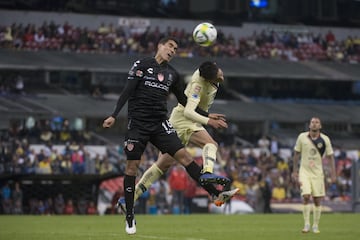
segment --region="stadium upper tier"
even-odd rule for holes
[[[124,53],[129,55],[140,54],[153,54],[159,39],[165,35],[174,35],[180,40],[178,55],[185,58],[200,57],[240,58],[245,59],[281,59],[291,61],[330,61],[356,63],[360,62],[360,31],[356,29],[332,29],[291,26],[282,26],[261,24],[253,25],[249,24],[237,27],[216,26],[218,33],[217,41],[215,45],[206,48],[196,45],[192,39],[192,31],[198,22],[194,21],[176,20],[159,21],[158,19],[140,18],[130,18],[95,15],[55,14],[14,11],[0,11],[3,21],[0,27],[0,48],[6,48],[31,51],[54,51],[84,53]]]
[[[127,73],[133,62],[138,58],[147,55],[106,54],[72,53],[41,51],[37,52],[19,51],[0,49],[0,69],[7,70],[36,70],[59,71],[79,71],[102,72]],[[283,78],[292,79],[327,80],[334,80],[357,81],[360,76],[360,70],[359,65],[331,62],[293,62],[281,60],[252,60],[237,58],[230,61],[225,58],[214,58],[223,69],[227,77]],[[186,75],[192,73],[195,67],[207,58],[200,57],[196,58],[175,58],[172,63],[180,73]]]

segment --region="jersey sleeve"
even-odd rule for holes
[[[177,79],[177,80],[171,87],[171,92],[173,92],[176,97],[178,101],[181,105],[186,106],[188,102],[188,99],[184,92],[185,90],[185,84],[183,80],[179,79]],[[209,113],[203,110],[196,105],[195,110],[198,114],[207,118],[209,114]]]
[[[299,152],[301,152],[301,134],[299,134],[296,141],[294,148],[294,151]]]
[[[127,81],[125,86],[119,97],[119,98],[112,114],[110,115],[115,118],[116,118],[119,113],[126,102],[133,93],[135,91],[138,81],[138,79],[142,77],[143,76],[143,72],[140,68],[140,62],[138,59],[133,65],[128,74]]]
[[[205,117],[196,112],[195,109],[197,108],[200,101],[201,91],[203,91],[203,87],[199,84],[196,82],[192,83],[188,83],[192,85],[190,85],[187,101],[184,111],[184,116],[196,122],[198,122],[204,125],[208,124],[209,118]]]
[[[325,136],[327,137],[324,137],[326,147],[325,154],[327,156],[333,155],[334,153],[331,142],[329,138],[330,137]]]

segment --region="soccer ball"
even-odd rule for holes
[[[195,42],[201,46],[206,47],[207,47],[211,45],[216,41],[217,35],[217,31],[215,27],[210,23],[204,22],[202,23],[201,23],[194,28],[193,34],[193,38]]]

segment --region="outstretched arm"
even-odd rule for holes
[[[104,128],[108,128],[112,126],[114,123],[117,116],[121,110],[124,105],[131,95],[135,90],[137,83],[137,81],[133,80],[129,81],[127,81],[127,83],[125,87],[120,95],[114,110],[112,114],[104,120],[103,125]]]

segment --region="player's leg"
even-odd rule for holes
[[[139,181],[136,185],[135,190],[134,201],[136,201],[144,192],[148,190],[151,185],[157,180],[172,166],[175,161],[171,156],[167,154],[163,154],[159,153],[158,160],[154,163],[153,163],[151,167],[146,170]]]
[[[171,156],[177,161],[184,166],[189,175],[198,183],[201,175],[202,175],[200,166],[196,164],[188,151],[184,147],[181,141],[177,135],[176,132],[172,126],[168,121],[164,121],[160,126],[157,133],[151,138],[151,142],[163,153],[167,153]],[[220,191],[215,188],[212,184],[206,184],[202,186],[211,196],[219,196]]]
[[[126,165],[124,180],[124,190],[126,209],[126,225],[125,229],[128,234],[134,234],[136,233],[136,229],[134,217],[134,195],[135,183],[136,175],[140,161],[141,160],[127,160]]]
[[[300,186],[303,199],[303,211],[304,227],[302,230],[303,233],[308,233],[310,230],[310,218],[311,206],[310,202],[311,190],[311,186],[310,179],[305,176],[301,176],[300,174],[299,178]]]
[[[203,169],[203,173],[199,179],[201,184],[208,183],[215,183],[224,185],[228,183],[229,179],[225,177],[221,176],[217,176],[213,174],[213,170],[215,162],[217,157],[218,145],[216,142],[204,128],[203,130],[195,131],[190,136],[189,142],[201,148],[202,148]]]
[[[135,182],[142,155],[145,149],[148,139],[146,135],[140,134],[138,129],[133,127],[128,130],[126,137],[125,146],[124,150],[126,154],[127,158],[124,180],[124,192],[126,208],[126,225],[125,229],[128,234],[136,234],[136,228],[134,216],[134,202]]]
[[[218,145],[216,142],[210,135],[206,130],[201,130],[199,131],[193,132],[190,138],[189,142],[203,149],[202,153],[203,163],[203,172],[206,173],[213,173],[213,170],[214,164],[216,160],[216,154],[218,149]]]
[[[312,231],[315,233],[320,233],[319,226],[320,219],[321,213],[321,201],[322,197],[313,197],[314,203],[313,216],[313,220]]]
[[[312,231],[315,233],[320,233],[319,226],[320,219],[321,215],[321,202],[324,196],[325,196],[325,192],[324,179],[322,178],[318,178],[320,179],[314,179],[312,180],[313,192],[313,199],[314,203],[313,214],[313,220]]]

